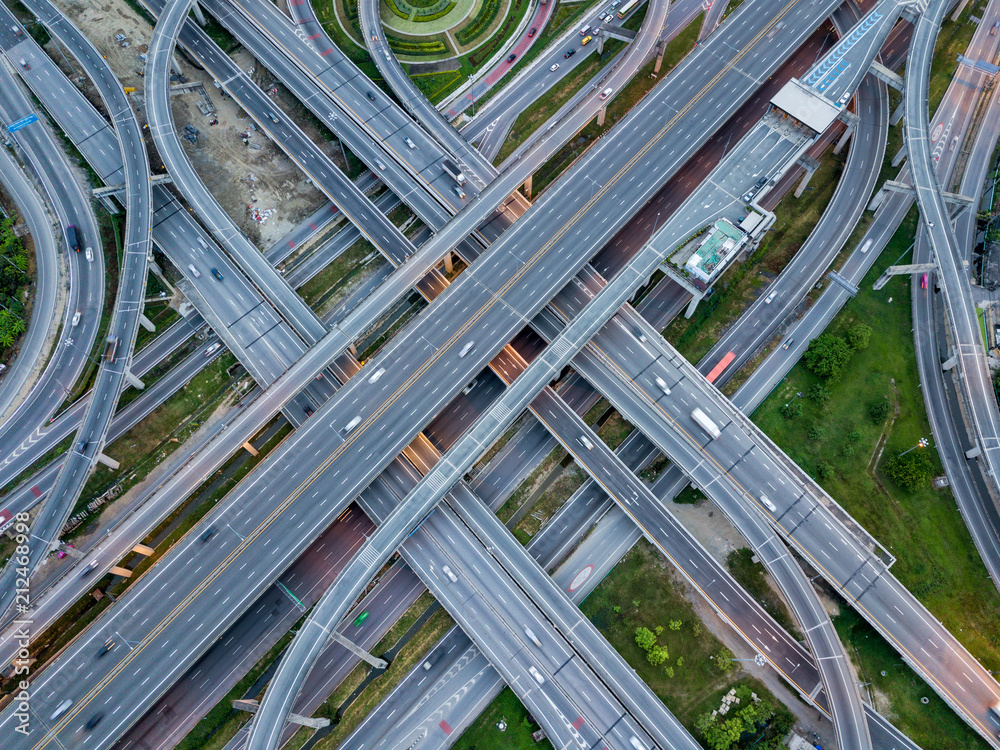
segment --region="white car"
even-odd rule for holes
[[[385,367],[380,367],[369,377],[368,382],[369,384],[373,384],[377,382],[385,372]]]
[[[529,673],[536,681],[540,685],[544,684],[545,680],[539,671],[533,666],[529,666]]]
[[[50,715],[49,720],[54,721],[65,713],[69,709],[73,702],[71,699],[66,699],[60,703],[52,714]]]
[[[85,250],[85,257],[88,262],[93,262],[93,251],[91,247],[87,247]]]
[[[205,357],[209,357],[221,348],[221,342],[217,342],[209,346],[205,351]]]
[[[552,64],[549,69],[551,73],[559,69],[560,65],[557,63]]]
[[[77,310],[74,314],[71,321],[71,327],[75,327],[79,324],[81,317],[81,312]]]

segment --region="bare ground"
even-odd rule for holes
[[[245,145],[239,134],[245,132],[252,121],[229,97],[223,97],[208,74],[183,57],[180,61],[186,81],[202,81],[215,107],[218,125],[210,126],[208,118],[197,107],[199,95],[193,92],[172,97],[172,110],[178,132],[183,136],[184,125],[191,124],[199,130],[198,143],[183,141],[186,152],[210,191],[245,234],[262,248],[270,245],[323,203],[324,196],[308,182],[304,174],[260,131],[251,131],[249,142],[258,148]],[[143,90],[145,78],[140,75],[144,62],[140,56],[145,53],[152,31],[147,21],[122,0],[56,0],[105,57],[124,86]],[[265,71],[254,70],[255,80],[264,84],[273,97],[294,116],[297,124],[332,157],[337,146],[320,136],[315,125],[300,118],[301,108]],[[232,57],[243,70],[250,71],[255,64],[250,54],[241,49]],[[272,212],[263,223],[250,217],[250,204],[263,213]],[[118,33],[126,36],[127,48],[114,39]]]

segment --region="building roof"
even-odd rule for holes
[[[837,118],[840,112],[840,108],[810,87],[803,84],[796,78],[792,78],[771,100],[771,104],[793,117],[818,133],[824,132]]]

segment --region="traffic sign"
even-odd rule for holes
[[[12,133],[25,127],[39,120],[36,114],[31,114],[16,121],[8,125],[7,128],[8,132]]]

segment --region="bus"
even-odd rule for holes
[[[617,13],[617,17],[620,19],[624,19],[639,5],[639,0],[630,0],[620,7]]]
[[[725,355],[709,373],[706,378],[709,383],[713,383],[729,365],[735,358],[735,353],[731,351]]]

